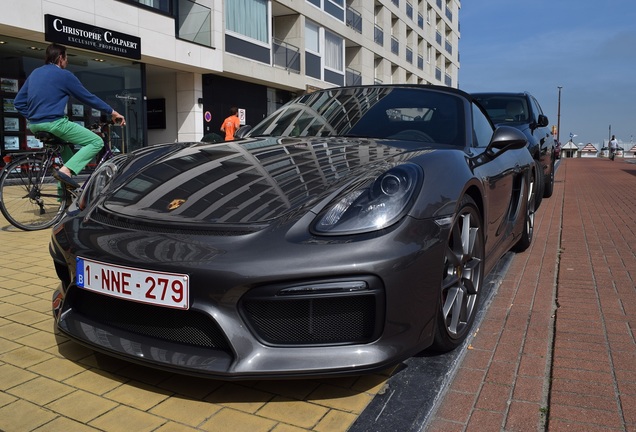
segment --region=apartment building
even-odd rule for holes
[[[2,100],[0,142],[2,153],[38,147],[39,143],[31,136],[26,123],[15,111],[12,104],[13,98],[31,71],[43,63],[43,51],[51,41],[68,46],[69,68],[93,92],[127,117],[125,149],[133,149],[160,142],[200,140],[204,134],[217,132],[232,105],[239,108],[242,123],[254,124],[293,97],[320,88],[354,84],[395,83],[431,83],[457,87],[460,0],[19,0],[0,0],[0,96]],[[68,116],[87,127],[97,122],[100,114],[76,101],[69,101]]]

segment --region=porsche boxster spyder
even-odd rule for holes
[[[238,139],[221,143],[184,142],[150,146],[119,156],[100,166],[64,219],[53,230],[50,251],[61,283],[52,301],[57,328],[73,340],[110,355],[168,370],[223,379],[242,379],[329,376],[357,374],[383,369],[426,349],[442,352],[457,348],[469,334],[479,302],[483,279],[507,250],[526,250],[533,237],[536,168],[523,133],[506,125],[496,129],[478,103],[461,90],[435,86],[383,85],[333,88],[303,95],[277,110]]]

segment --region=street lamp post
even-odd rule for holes
[[[562,86],[558,86],[558,104],[557,123],[557,142],[560,143],[560,120],[561,100],[561,92]]]

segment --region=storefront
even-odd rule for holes
[[[67,45],[68,65],[67,69],[76,75],[85,87],[126,117],[127,124],[126,128],[113,128],[111,141],[123,151],[129,151],[146,145],[145,88],[145,65],[137,61],[140,57],[140,39],[95,27],[86,30],[81,23],[54,16],[47,15],[45,40]],[[0,35],[0,97],[2,101],[2,109],[0,113],[0,144],[2,153],[37,149],[41,146],[28,129],[26,120],[17,113],[13,104],[15,96],[31,72],[36,68],[44,64],[44,52],[48,44]],[[90,129],[99,123],[102,113],[71,98],[67,107],[67,116],[73,121]]]

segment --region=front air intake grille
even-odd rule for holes
[[[368,295],[330,296],[306,298],[301,297],[289,298],[255,299],[246,300],[243,304],[245,315],[253,330],[265,343],[276,345],[311,345],[369,343],[376,335],[376,295]]]
[[[229,345],[218,325],[209,316],[194,310],[182,310],[160,307],[122,300],[117,298],[93,293],[76,287],[67,300],[71,302],[71,307],[75,313],[85,316],[96,322],[134,334],[170,342],[230,352]]]

